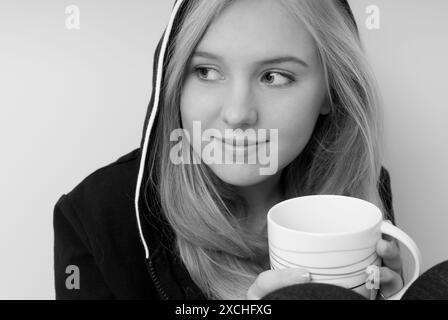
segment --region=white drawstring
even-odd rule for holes
[[[160,91],[161,85],[165,54],[172,29],[173,24],[180,7],[185,0],[178,0],[173,9],[170,18],[164,37],[158,59],[155,92],[155,96],[153,106],[145,134],[143,148],[140,162],[135,195],[135,208],[139,231],[140,236],[145,250],[145,257],[149,258],[149,252],[147,244],[144,238],[140,220],[139,207],[138,205],[142,180],[145,166],[146,157],[150,134],[151,133],[155,117],[157,112],[160,99]]]

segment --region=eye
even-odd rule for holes
[[[216,70],[212,68],[204,67],[195,67],[194,69],[194,73],[202,80],[207,81],[211,81],[218,80],[220,79],[219,72]],[[208,78],[208,76],[210,77],[212,78]]]
[[[278,87],[282,87],[287,86],[296,81],[292,76],[286,75],[278,72],[274,72],[270,71],[272,72],[267,72],[263,78],[268,80],[267,82],[271,85],[269,86]],[[277,83],[278,84],[273,84],[273,83]]]

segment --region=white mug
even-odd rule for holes
[[[372,287],[366,284],[370,281],[367,273],[371,266],[381,266],[381,259],[376,253],[376,245],[382,234],[389,235],[403,243],[411,252],[414,262],[414,267],[411,279],[399,292],[388,299],[393,300],[398,300],[415,280],[419,277],[422,263],[420,251],[415,243],[406,233],[384,220],[380,209],[372,203],[358,198],[335,195],[314,195],[295,198],[280,202],[270,209],[267,216],[269,248],[271,268],[275,270],[286,268],[302,268],[308,270],[311,276],[311,282],[331,284],[354,290],[367,298],[374,298],[377,291],[371,292]]]

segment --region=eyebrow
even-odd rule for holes
[[[271,58],[264,60],[262,60],[255,63],[258,65],[267,65],[271,64],[282,63],[291,62],[299,64],[305,67],[308,67],[308,64],[304,61],[296,57],[292,56],[280,56],[278,57]],[[192,55],[195,57],[201,57],[213,59],[218,60],[224,60],[221,56],[211,53],[203,51],[197,51]]]

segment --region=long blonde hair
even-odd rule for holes
[[[205,164],[176,165],[171,162],[169,155],[173,142],[169,142],[170,132],[181,127],[180,98],[190,58],[199,42],[214,18],[235,0],[198,0],[189,2],[182,25],[177,29],[168,52],[169,57],[164,80],[163,103],[155,129],[156,142],[148,165],[154,178],[148,181],[158,193],[162,209],[175,235],[176,251],[193,280],[209,299],[244,299],[248,288],[266,267],[261,261],[268,256],[267,233],[255,234],[245,231],[243,220],[247,214],[247,205],[230,184],[223,183]],[[386,212],[377,189],[382,160],[380,149],[382,116],[379,107],[379,97],[355,25],[347,12],[337,0],[278,0],[296,18],[303,22],[314,39],[324,68],[331,110],[330,114],[319,118],[310,141],[300,155],[283,170],[282,176],[284,199],[315,194],[332,194],[352,196],[372,202]]]

